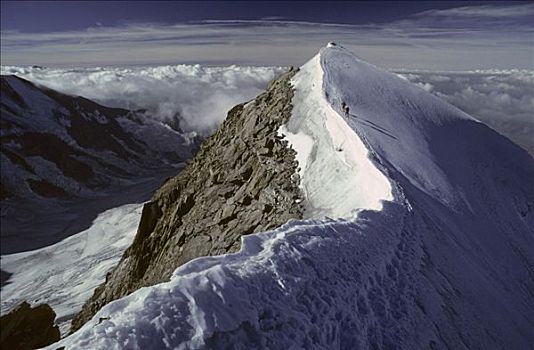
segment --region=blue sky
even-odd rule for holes
[[[447,9],[464,6],[477,6],[488,4],[487,2],[433,1],[354,2],[316,1],[305,2],[259,1],[195,1],[191,2],[153,1],[70,1],[3,1],[1,30],[17,30],[25,32],[41,32],[83,29],[97,25],[115,26],[132,22],[163,23],[172,24],[181,22],[211,20],[253,20],[270,19],[330,23],[359,24],[385,23],[403,18],[423,11],[439,9]],[[510,2],[491,2],[492,5],[510,5]]]
[[[463,70],[482,68],[515,68],[534,69],[533,39],[534,4],[526,2],[446,2],[434,1],[412,2],[128,2],[45,2],[1,1],[1,43],[2,65],[84,66],[105,65],[139,65],[193,63],[217,65],[301,65],[329,41],[338,41],[365,59],[388,68]]]

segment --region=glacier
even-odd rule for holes
[[[242,237],[242,250],[235,254],[198,258],[178,268],[169,282],[143,288],[102,308],[93,319],[72,335],[49,347],[53,350],[63,345],[68,349],[201,349],[205,348],[268,349],[530,349],[534,344],[534,160],[523,149],[463,112],[405,80],[361,60],[338,45],[328,45],[294,77],[297,82],[310,69],[319,70],[321,91],[312,98],[295,99],[294,112],[308,109],[302,103],[328,104],[342,118],[341,129],[351,128],[368,151],[366,155],[374,167],[362,166],[367,161],[357,157],[350,158],[365,175],[357,185],[371,193],[372,180],[384,186],[372,200],[360,201],[351,216],[342,207],[331,207],[327,211],[315,210],[307,220],[291,221],[276,230]],[[312,159],[308,153],[312,147],[291,118],[286,132],[301,161]],[[301,167],[302,178],[313,181],[313,162],[302,162]],[[336,158],[338,145],[331,142],[340,135],[330,135],[330,155]],[[324,184],[352,190],[353,181]],[[334,210],[341,219],[328,218]],[[299,96],[299,84],[295,84],[295,96]],[[292,139],[287,130],[300,137]]]
[[[6,285],[2,287],[1,309],[2,313],[6,314],[24,300],[34,304],[45,302],[53,308],[57,315],[56,322],[60,328],[61,334],[68,334],[72,317],[81,310],[83,304],[91,295],[94,289],[104,281],[109,270],[119,262],[122,254],[134,239],[141,214],[143,205],[139,204],[128,204],[107,210],[97,216],[89,228],[52,245],[26,252],[4,255],[0,256],[1,268],[12,275]]]

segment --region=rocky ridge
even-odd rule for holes
[[[176,268],[197,257],[235,252],[240,249],[240,236],[272,229],[282,225],[291,219],[302,218],[303,208],[301,204],[302,194],[298,186],[299,182],[295,152],[277,131],[291,116],[293,91],[290,80],[296,72],[292,69],[272,82],[267,91],[248,103],[235,106],[229,113],[225,121],[215,134],[205,141],[196,156],[180,174],[168,180],[144,207],[137,233],[133,243],[124,254],[119,264],[109,273],[105,283],[97,288],[91,298],[72,322],[72,331],[78,329],[96,313],[101,307],[142,287],[167,281]]]
[[[40,348],[56,342],[60,339],[60,332],[58,326],[54,325],[56,314],[48,304],[42,304],[32,308],[27,302],[23,302],[7,314],[0,318],[1,331],[0,332],[0,348],[13,350],[20,349],[31,349]]]

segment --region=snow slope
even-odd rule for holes
[[[322,69],[319,62],[320,57],[316,56],[303,66],[292,82],[295,89],[292,116],[287,124],[280,129],[280,133],[284,135],[291,145],[297,152],[297,159],[299,163],[301,183],[305,198],[305,217],[318,218],[323,217],[352,219],[360,209],[381,209],[381,200],[392,200],[391,186],[387,179],[370,161],[368,151],[357,135],[324,98]]]
[[[94,289],[104,281],[107,272],[118,263],[124,251],[131,243],[135,235],[141,214],[143,204],[130,204],[108,210],[99,215],[88,229],[50,246],[32,251],[1,256],[1,268],[14,275],[2,289],[1,312],[5,314],[16,305],[25,300],[35,304],[46,302],[54,309],[63,334],[67,333],[72,316],[80,310],[83,304],[91,295]]]
[[[338,130],[347,130],[345,123],[357,134],[369,152],[369,158],[391,185],[393,200],[376,204],[388,196],[383,185],[375,199],[361,201],[359,214],[349,220],[312,219],[290,222],[277,230],[244,237],[241,252],[230,255],[197,259],[177,269],[170,282],[142,289],[105,307],[79,331],[51,347],[114,349],[188,349],[192,348],[275,349],[528,349],[534,346],[534,249],[534,161],[524,150],[464,113],[404,80],[360,60],[340,46],[328,45],[295,76],[295,108],[289,127],[310,102],[324,107],[324,99],[344,119],[336,118]],[[304,182],[311,181],[313,157],[305,156],[318,140],[301,142],[305,125],[293,129],[297,138],[287,135],[299,154]],[[307,74],[313,70],[322,72],[322,92],[312,99],[302,98]],[[368,168],[359,151],[348,154],[356,170]],[[338,140],[338,133],[327,127],[331,140]],[[335,206],[339,217],[351,212]],[[370,189],[373,184],[361,183],[360,188]],[[345,179],[339,186],[354,183]],[[343,103],[349,108],[348,113],[343,112]],[[347,176],[358,176],[347,170]]]

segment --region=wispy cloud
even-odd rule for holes
[[[529,17],[534,16],[534,4],[521,4],[523,5],[505,6],[486,5],[474,6],[469,6],[446,9],[442,9],[430,10],[419,13],[418,16],[447,17],[457,17],[480,18],[512,18]]]
[[[401,72],[402,76],[461,109],[497,130],[525,148],[534,156],[534,120],[533,116],[534,110],[534,72],[521,70],[485,70],[483,71],[455,72]]]
[[[243,21],[211,21],[175,24],[144,23],[128,24],[117,27],[99,26],[80,31],[37,33],[1,32],[2,64],[32,65],[99,65],[185,63],[279,65],[301,64],[329,41],[339,41],[365,59],[386,67],[397,67],[441,69],[507,68],[511,67],[532,68],[533,30],[528,21],[532,15],[533,5],[461,7],[453,9],[425,11],[400,21],[383,24],[359,25],[286,21],[282,19]]]

